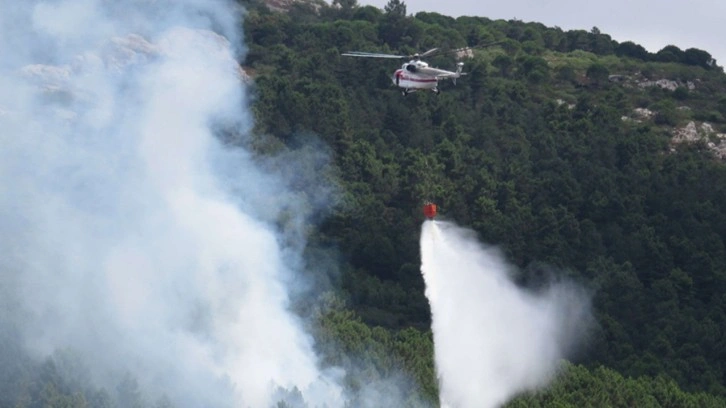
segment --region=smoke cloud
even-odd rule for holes
[[[280,199],[289,196],[280,177],[260,170],[246,151],[224,147],[214,133],[221,125],[243,134],[251,126],[239,64],[241,12],[225,1],[197,0],[83,0],[27,1],[0,0],[0,54],[0,226],[1,330],[14,330],[28,351],[39,359],[65,347],[79,351],[98,385],[112,389],[127,372],[155,397],[166,395],[176,406],[270,406],[281,387],[312,406],[343,406],[336,373],[319,371],[311,339],[290,311],[287,284],[299,263],[303,221]],[[290,233],[284,240],[272,225],[284,213]]]
[[[576,344],[590,323],[589,297],[572,285],[554,284],[539,294],[524,290],[513,283],[510,268],[497,250],[480,245],[472,232],[446,222],[428,221],[423,224],[421,239],[422,272],[426,285],[426,295],[431,306],[435,361],[440,387],[441,407],[462,408],[500,406],[517,394],[544,386],[556,375],[559,363]]]

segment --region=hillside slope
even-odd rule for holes
[[[667,375],[686,389],[726,395],[726,348],[720,328],[726,327],[726,245],[726,168],[722,162],[726,129],[726,76],[706,51],[669,46],[654,54],[631,42],[618,43],[600,31],[564,31],[539,24],[471,17],[452,18],[434,13],[405,14],[354,5],[321,8],[298,4],[285,13],[271,12],[258,3],[244,2],[249,8],[245,29],[249,51],[244,64],[254,75],[259,152],[291,149],[313,134],[331,148],[337,182],[345,194],[314,235],[315,245],[338,248],[345,262],[339,278],[350,306],[369,324],[395,330],[412,327],[427,331],[429,316],[418,266],[419,205],[426,198],[438,202],[446,218],[475,229],[483,241],[501,247],[518,270],[521,285],[535,287],[545,282],[554,268],[593,290],[599,329],[581,359],[587,365],[603,364],[627,375]],[[403,99],[388,79],[398,63],[340,57],[340,53],[351,50],[407,54],[432,48],[472,46],[497,41],[499,45],[478,50],[464,63],[468,75],[457,84],[443,83],[441,96],[420,92]],[[439,56],[428,62],[444,68],[453,66],[453,59]]]

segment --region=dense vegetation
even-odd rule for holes
[[[571,405],[583,406],[577,398],[605,393],[613,405],[635,406],[626,394],[638,388],[644,401],[670,386],[726,396],[726,295],[726,169],[707,144],[726,130],[726,76],[707,51],[669,46],[653,54],[633,42],[618,43],[597,29],[567,31],[538,24],[473,17],[452,18],[434,13],[405,14],[405,3],[392,0],[384,10],[340,0],[335,7],[298,3],[284,13],[268,11],[263,5],[247,1],[246,38],[249,51],[244,64],[255,80],[254,104],[260,152],[292,148],[311,131],[331,147],[344,198],[313,238],[317,244],[337,247],[346,262],[340,275],[347,304],[362,321],[339,321],[364,331],[384,329],[394,337],[412,330],[427,334],[429,315],[418,267],[419,204],[426,198],[440,203],[446,217],[476,230],[485,242],[500,245],[520,271],[522,285],[536,285],[554,267],[593,290],[598,328],[573,375],[593,376],[585,381],[600,390],[562,397]],[[408,54],[432,48],[474,46],[494,42],[499,45],[476,50],[459,85],[444,84],[441,96],[420,92],[403,99],[388,79],[397,63],[341,57],[340,52],[359,50]],[[672,132],[690,122],[711,124],[713,132],[700,142],[674,145]],[[431,361],[421,362],[404,358],[428,396],[434,395]],[[549,402],[572,390],[568,377],[547,396],[527,397]],[[450,56],[429,60],[435,66],[454,66]],[[652,80],[672,80],[675,90],[653,85]],[[653,117],[638,117],[635,108],[648,109]],[[617,397],[609,395],[625,383],[628,390]],[[624,380],[620,375],[636,378],[648,376],[657,380]],[[682,406],[654,397],[662,405]]]
[[[404,2],[391,0],[384,10],[358,6],[355,0],[297,3],[284,12],[272,11],[260,0],[246,0],[245,38],[248,51],[242,64],[254,80],[252,95],[256,123],[253,148],[262,157],[321,142],[332,152],[328,181],[338,187],[342,197],[311,233],[308,255],[311,279],[335,282],[324,306],[315,309],[318,346],[326,364],[344,366],[350,374],[346,384],[354,393],[367,384],[404,373],[411,380],[405,396],[410,406],[438,405],[429,312],[419,271],[420,204],[425,198],[437,201],[445,217],[475,230],[485,242],[500,246],[520,272],[520,284],[531,287],[544,281],[553,269],[593,290],[597,329],[577,361],[563,363],[562,377],[548,390],[520,396],[509,407],[565,406],[618,406],[711,407],[726,406],[726,168],[707,144],[726,131],[726,75],[706,51],[669,46],[653,54],[633,42],[618,43],[597,29],[565,31],[540,24],[472,17],[453,18],[434,13],[407,14]],[[74,351],[60,351],[40,363],[25,357],[14,333],[0,333],[0,407],[169,406],[165,398],[151,402],[128,376],[113,390],[93,389]],[[397,63],[340,57],[347,50],[412,53],[435,47],[453,48],[498,42],[475,51],[474,57],[465,61],[468,75],[455,86],[443,83],[441,94],[415,93],[403,99],[388,79]],[[672,129],[708,122],[714,131],[700,142],[674,145]],[[320,254],[336,250],[340,268],[321,267]],[[669,91],[646,81],[672,79],[678,88]],[[450,55],[428,61],[443,68],[454,66]],[[635,108],[648,108],[653,117],[637,116]]]

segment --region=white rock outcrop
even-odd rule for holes
[[[648,120],[654,117],[656,113],[646,108],[635,108],[634,111],[635,116],[640,119]]]
[[[64,65],[32,64],[19,69],[19,76],[35,86],[44,94],[65,100],[83,100],[92,89],[79,89],[73,87],[73,78],[95,72],[121,72],[152,61],[156,58],[172,55],[178,51],[168,38],[157,44],[152,43],[138,34],[131,34],[121,37],[113,37],[97,50],[77,55],[70,64]],[[243,82],[251,82],[250,78],[244,70],[229,52],[229,44],[226,38],[209,30],[179,29],[173,32],[174,43],[182,43],[186,46],[198,47],[206,53],[230,60],[229,65]],[[72,111],[64,110],[59,107],[57,112],[62,118],[71,119],[76,115]]]
[[[636,81],[637,86],[644,89],[649,87],[653,87],[655,86],[665,90],[674,91],[680,87],[688,88],[686,89],[691,90],[695,90],[697,85],[692,81],[688,81],[684,82],[675,80],[667,79],[660,79],[656,80],[644,80]]]
[[[726,159],[726,133],[717,133],[710,123],[704,122],[698,125],[694,121],[690,121],[685,127],[673,129],[673,136],[671,140],[674,146],[678,144],[685,143],[706,142],[706,146],[720,159]]]

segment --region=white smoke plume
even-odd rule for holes
[[[144,390],[167,397],[177,406],[267,407],[277,402],[272,398],[279,387],[298,392],[310,406],[342,406],[340,389],[333,374],[319,371],[311,339],[289,307],[287,283],[298,255],[295,246],[284,246],[271,225],[287,207],[282,180],[257,169],[247,152],[223,147],[213,131],[221,123],[243,133],[250,127],[238,50],[241,12],[223,0],[78,0],[32,1],[0,0],[0,230],[1,323],[17,328],[28,351],[41,358],[60,348],[74,348],[90,367],[97,386],[113,388],[122,372],[131,372]]]
[[[472,232],[446,222],[428,221],[423,224],[421,239],[422,272],[426,285],[426,295],[431,306],[435,364],[439,380],[441,407],[460,408],[487,408],[500,406],[517,394],[544,386],[556,375],[559,363],[573,347],[586,329],[590,320],[589,297],[572,285],[554,284],[544,291],[536,294],[522,289],[513,283],[511,269],[497,250],[481,245]]]

